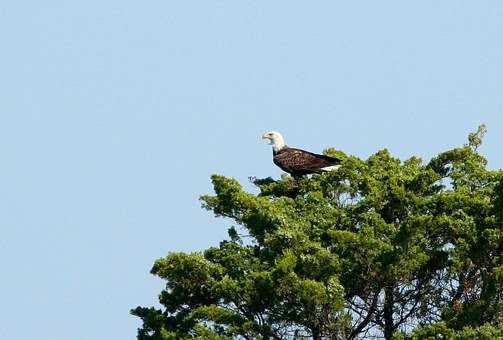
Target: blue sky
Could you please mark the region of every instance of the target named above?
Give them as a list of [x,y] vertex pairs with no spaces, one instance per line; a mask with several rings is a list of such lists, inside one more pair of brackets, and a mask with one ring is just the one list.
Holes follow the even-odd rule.
[[129,308],[154,305],[164,282],[148,274],[154,260],[170,251],[204,249],[225,237],[230,221],[217,219],[199,207],[198,195],[211,192],[209,176],[217,172],[246,182],[248,176],[267,177],[282,174],[272,163],[270,147],[259,137],[264,130],[282,131],[289,145],[320,151],[329,145],[364,158],[382,147],[403,158],[418,154],[426,159],[444,149],[464,143],[468,133],[484,122],[489,130],[482,149],[492,168],[503,168],[503,43],[503,3],[494,1],[351,2],[241,1],[20,1],[0,4],[0,220],[0,263],[2,270],[0,339],[134,339],[140,321],[129,315]]

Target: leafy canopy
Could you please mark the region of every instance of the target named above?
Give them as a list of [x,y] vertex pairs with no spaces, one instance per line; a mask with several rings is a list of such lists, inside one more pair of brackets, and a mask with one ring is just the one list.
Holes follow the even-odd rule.
[[502,336],[502,278],[503,172],[487,170],[485,159],[477,152],[486,128],[482,127],[470,136],[468,145],[443,152],[426,163],[415,157],[402,162],[383,149],[365,160],[328,148],[326,154],[343,158],[343,164],[338,170],[298,180],[285,176],[277,181],[266,179],[254,181],[259,190],[258,194],[246,192],[236,180],[218,175],[211,176],[215,194],[202,196],[203,207],[236,223],[229,230],[229,239],[204,251],[191,253],[173,252],[155,262],[151,272],[167,281],[159,299],[163,309],[137,307],[131,312],[143,320],[137,339],[283,339],[309,337],[316,339],[350,339],[377,336],[389,339],[435,339],[439,336],[448,339],[494,339]]

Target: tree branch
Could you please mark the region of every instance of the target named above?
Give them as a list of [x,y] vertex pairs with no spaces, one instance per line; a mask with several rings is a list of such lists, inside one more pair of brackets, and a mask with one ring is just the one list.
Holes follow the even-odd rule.
[[348,339],[354,339],[368,324],[371,320],[376,309],[378,301],[379,294],[379,290],[377,290],[374,294],[369,310],[367,311],[367,315],[350,334]]

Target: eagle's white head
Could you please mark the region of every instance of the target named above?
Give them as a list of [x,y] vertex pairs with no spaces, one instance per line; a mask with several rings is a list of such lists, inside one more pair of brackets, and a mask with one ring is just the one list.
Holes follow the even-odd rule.
[[267,132],[262,135],[262,139],[269,139],[274,151],[276,152],[282,149],[285,145],[284,139],[282,135],[278,132],[274,131],[270,131],[268,132]]

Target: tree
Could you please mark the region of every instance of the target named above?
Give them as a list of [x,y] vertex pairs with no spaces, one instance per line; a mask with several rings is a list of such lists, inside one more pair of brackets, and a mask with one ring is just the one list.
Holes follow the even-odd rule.
[[442,336],[449,339],[496,338],[502,335],[503,307],[502,297],[503,203],[503,172],[487,170],[485,159],[477,152],[485,127],[470,136],[470,144],[441,153],[425,164],[417,156],[401,162],[384,149],[364,160],[329,148],[325,153],[343,159],[343,164],[338,170],[298,180],[285,176],[278,180],[255,180],[259,194],[247,193],[236,180],[218,175],[212,176],[215,195],[202,196],[203,207],[236,222],[229,230],[229,239],[204,251],[191,253],[174,252],[156,261],[151,272],[167,281],[159,299],[163,309],[137,307],[131,312],[144,321],[138,332],[138,340],[199,338],[204,339],[360,339],[368,337],[391,339],[422,339]]

